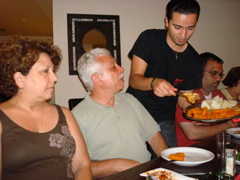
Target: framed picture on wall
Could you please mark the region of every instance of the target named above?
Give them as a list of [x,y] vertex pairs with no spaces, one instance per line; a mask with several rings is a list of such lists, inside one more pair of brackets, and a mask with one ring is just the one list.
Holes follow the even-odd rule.
[[108,49],[111,53],[114,58],[116,59],[118,64],[121,65],[120,39],[119,16],[115,15],[99,15],[77,14],[67,14],[68,33],[69,67],[69,75],[77,75],[77,63],[80,56],[91,49],[99,47]]

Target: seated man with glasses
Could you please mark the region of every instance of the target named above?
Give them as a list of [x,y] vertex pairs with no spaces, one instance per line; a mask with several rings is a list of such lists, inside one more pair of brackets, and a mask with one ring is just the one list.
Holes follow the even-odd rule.
[[[203,139],[210,137],[226,130],[226,129],[239,126],[239,123],[234,123],[230,120],[222,123],[209,124],[205,124],[194,121],[191,121],[184,118],[182,114],[182,110],[177,104],[175,117],[176,121],[176,128],[177,142],[178,146],[188,146],[192,144],[196,143]],[[224,76],[223,71],[223,60],[211,53],[208,52],[200,54],[200,58],[202,59],[203,63],[203,68],[202,89],[197,89],[193,92],[200,94],[200,99],[195,103],[199,103],[207,99],[211,99],[218,95],[224,99],[226,98],[221,91],[217,89],[221,81]]]

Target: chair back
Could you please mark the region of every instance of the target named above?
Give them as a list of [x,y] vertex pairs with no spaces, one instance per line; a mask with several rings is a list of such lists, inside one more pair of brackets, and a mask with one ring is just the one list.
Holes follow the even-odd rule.
[[70,111],[71,110],[80,102],[85,98],[72,98],[74,99],[69,99],[68,103],[69,107]]

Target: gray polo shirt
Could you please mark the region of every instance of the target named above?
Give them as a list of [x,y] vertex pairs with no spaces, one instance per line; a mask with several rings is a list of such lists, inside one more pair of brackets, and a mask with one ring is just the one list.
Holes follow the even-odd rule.
[[115,98],[114,107],[100,104],[91,99],[87,93],[85,99],[76,106],[72,111],[80,127],[85,139],[91,160],[101,160],[117,158],[121,158],[132,159],[142,163],[150,160],[150,154],[147,149],[146,145],[146,141],[150,139],[156,132],[160,131],[159,125],[155,121],[147,111],[137,99],[128,93],[117,93],[114,98]]

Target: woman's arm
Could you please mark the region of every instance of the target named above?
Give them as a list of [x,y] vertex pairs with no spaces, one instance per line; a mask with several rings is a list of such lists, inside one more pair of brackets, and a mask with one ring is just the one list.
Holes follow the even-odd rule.
[[75,179],[76,180],[92,180],[91,167],[91,163],[87,149],[84,139],[78,124],[77,123],[74,117],[69,109],[62,107],[64,113],[66,117],[70,133],[74,137],[76,144],[76,151],[72,161],[72,169]]

